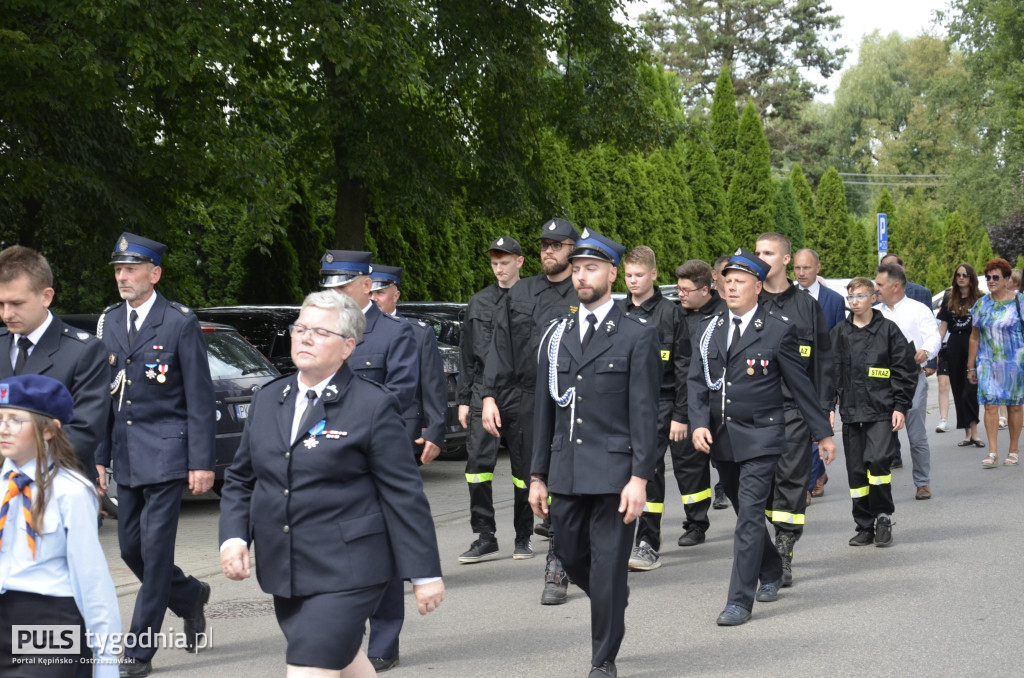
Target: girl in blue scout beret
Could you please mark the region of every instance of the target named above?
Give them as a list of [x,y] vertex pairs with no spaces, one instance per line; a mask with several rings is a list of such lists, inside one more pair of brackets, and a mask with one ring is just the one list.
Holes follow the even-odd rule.
[[[120,619],[116,593],[98,537],[98,499],[92,485],[81,473],[76,455],[61,426],[71,420],[72,398],[66,387],[58,381],[41,375],[19,375],[0,381],[0,452],[3,458],[0,482],[0,675],[73,677],[84,662],[94,663],[95,676],[105,678],[119,675],[114,649],[120,642]],[[45,629],[57,625],[77,625],[78,633],[47,633]],[[31,625],[12,634],[15,625]],[[55,647],[65,652],[52,654]]]

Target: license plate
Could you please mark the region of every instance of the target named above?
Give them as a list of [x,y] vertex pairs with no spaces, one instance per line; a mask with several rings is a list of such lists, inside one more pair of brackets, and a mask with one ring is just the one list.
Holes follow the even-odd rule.
[[235,404],[236,414],[239,420],[247,418],[249,409],[250,403]]

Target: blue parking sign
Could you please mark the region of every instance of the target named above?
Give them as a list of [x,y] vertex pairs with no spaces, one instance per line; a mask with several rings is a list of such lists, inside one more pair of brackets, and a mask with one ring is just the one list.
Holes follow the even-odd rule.
[[878,213],[877,218],[877,229],[878,252],[888,252],[888,237],[887,214],[883,213]]

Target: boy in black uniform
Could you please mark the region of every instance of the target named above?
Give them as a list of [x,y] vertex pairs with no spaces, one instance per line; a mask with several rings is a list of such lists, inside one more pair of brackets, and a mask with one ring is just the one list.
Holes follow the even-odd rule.
[[616,303],[626,315],[644,318],[658,330],[662,370],[658,408],[657,458],[654,477],[648,485],[644,511],[638,522],[635,544],[628,563],[629,570],[648,571],[660,567],[659,553],[662,541],[661,524],[665,498],[665,450],[667,446],[678,447],[686,437],[687,427],[685,388],[687,366],[683,360],[682,345],[686,335],[681,306],[666,299],[655,284],[657,277],[656,258],[653,250],[646,246],[638,246],[629,251],[623,259],[625,279],[630,295]]
[[850,546],[874,545],[882,547],[892,544],[892,516],[894,505],[892,497],[890,464],[893,439],[904,425],[906,413],[911,406],[917,383],[917,368],[911,346],[897,325],[872,308],[875,297],[874,284],[871,279],[860,277],[852,280],[847,287],[852,316],[835,327],[831,334],[836,357],[833,369],[836,394],[843,423],[843,441],[852,502],[852,510],[857,532],[849,542]]
[[[759,298],[759,304],[778,315],[785,317],[795,326],[798,342],[799,359],[815,387],[822,413],[829,413],[833,389],[831,367],[832,354],[826,320],[820,305],[809,295],[800,291],[786,275],[791,249],[790,241],[784,236],[771,232],[760,235],[757,241],[755,254],[771,266]],[[783,562],[783,587],[791,586],[793,547],[802,534],[805,522],[807,490],[810,480],[813,450],[810,430],[789,389],[784,386],[787,450],[780,458],[775,472],[773,492],[767,505],[768,516],[775,526],[775,543]]]

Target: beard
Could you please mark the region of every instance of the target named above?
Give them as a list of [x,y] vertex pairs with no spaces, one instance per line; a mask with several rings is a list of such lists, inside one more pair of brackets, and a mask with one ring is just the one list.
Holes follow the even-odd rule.
[[560,261],[556,259],[552,261],[546,260],[542,261],[542,273],[547,276],[558,275],[564,272],[569,266],[568,260]]
[[602,298],[610,291],[610,283],[606,282],[599,284],[594,284],[588,289],[577,290],[577,295],[581,304],[589,304]]

